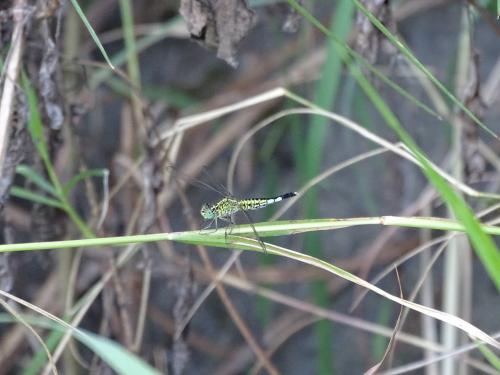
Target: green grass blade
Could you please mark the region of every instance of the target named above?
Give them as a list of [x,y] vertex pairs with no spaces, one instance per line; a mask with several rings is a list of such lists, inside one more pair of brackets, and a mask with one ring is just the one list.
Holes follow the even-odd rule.
[[[47,356],[44,350],[40,348],[30,360],[23,368],[22,375],[36,375],[40,374],[43,367],[47,361]],[[52,331],[48,337],[45,341],[47,347],[52,351],[56,346],[59,341],[63,335],[62,331]],[[31,324],[33,324],[31,321],[30,319]]]
[[[327,45],[327,55],[321,70],[321,79],[317,81],[315,92],[315,103],[324,108],[331,108],[335,101],[341,79],[343,51],[330,41]],[[306,155],[305,170],[301,174],[305,176],[306,180],[313,178],[319,172],[327,138],[328,119],[318,116],[313,116],[307,131],[307,137],[305,144]],[[331,322],[321,320],[314,324],[314,333],[317,344],[317,373],[326,375],[333,373],[333,343]],[[354,7],[351,0],[341,0],[335,9],[330,32],[344,43],[349,36],[352,24]],[[325,281],[312,282],[312,293],[315,304],[322,307],[327,307],[330,303],[329,293]],[[307,217],[317,217],[318,200],[317,189],[312,189],[302,201]],[[310,233],[305,239],[305,247],[310,250],[310,254],[318,258],[322,257],[320,240],[317,233]]]
[[[430,162],[422,151],[400,124],[397,118],[380,96],[378,92],[365,77],[359,67],[354,65],[350,65],[351,72],[375,107],[387,123],[412,152],[421,165],[422,170],[430,182],[434,185],[457,218],[464,224],[475,251],[489,275],[494,282],[498,290],[500,290],[500,254],[491,238],[481,230],[481,226],[463,199],[455,193],[445,180],[434,170]],[[295,0],[287,0],[302,14],[307,15],[307,19],[314,23],[323,32],[330,38],[334,39],[331,33],[315,18],[304,8],[299,5]]]
[[29,114],[28,127],[32,140],[34,143],[37,151],[46,166],[47,164],[51,165],[49,155],[48,148],[46,144],[44,134],[42,122],[39,110],[38,109],[38,100],[36,94],[31,85],[28,79],[23,75],[22,79],[23,83],[23,87],[26,93],[28,101],[29,110],[30,116]]
[[90,23],[86,17],[83,11],[76,0],[70,0],[75,10],[87,29],[92,38],[93,39],[104,58],[113,71],[115,68],[107,54],[102,44],[99,39],[99,38],[93,29]]
[[[391,294],[376,286],[332,264],[314,257],[278,246],[266,243],[267,253],[281,256],[314,266],[329,272],[369,290],[389,300],[397,303],[412,310],[423,314],[451,325],[461,330],[474,339],[479,340],[492,346],[500,350],[500,343],[494,338],[470,323],[454,315],[406,300]],[[231,245],[237,248],[257,251],[261,251],[261,245],[258,241],[244,237],[238,239],[234,239]]]
[[[342,49],[338,48],[336,43],[328,42],[327,56],[324,62],[321,72],[321,79],[317,83],[314,99],[314,103],[323,108],[328,109],[332,106],[336,96],[340,82],[342,67],[342,56],[344,52]],[[325,144],[328,119],[319,116],[311,117],[311,124],[308,130],[308,134],[306,142],[307,168],[308,171],[307,178],[311,178],[317,174],[319,170]],[[344,43],[348,38],[352,23],[353,8],[351,0],[342,0],[335,12],[336,16],[333,21],[330,33],[337,36],[337,39]]]
[[74,336],[100,357],[115,371],[119,374],[127,375],[131,374],[152,375],[158,375],[161,373],[155,369],[138,357],[127,350],[122,346],[104,337],[80,329],[85,334],[83,335],[78,334]]
[[22,176],[27,180],[31,182],[37,186],[41,189],[57,198],[57,192],[53,186],[43,177],[35,170],[27,165],[21,164],[16,167],[16,173]]
[[498,290],[500,290],[500,254],[491,238],[482,229],[478,221],[471,210],[465,202],[449,185],[443,177],[436,172],[429,161],[421,150],[406,131],[402,127],[397,119],[385,103],[379,96],[374,87],[358,72],[359,82],[367,94],[389,125],[412,152],[416,158],[421,164],[422,170],[430,182],[434,185],[459,221],[463,222],[473,246],[473,247],[488,273],[490,277],[494,282]]
[[370,64],[362,55],[350,48],[348,44],[343,42],[334,34],[323,25],[310,13],[295,0],[287,0],[292,7],[313,25],[316,27],[333,41],[336,43],[338,48],[343,51],[343,54],[346,60],[346,65],[350,65],[352,59],[354,59],[361,64],[383,82],[399,94],[432,116],[442,120],[441,115],[420,101],[414,96],[399,85]]
[[479,345],[478,348],[487,360],[494,368],[500,372],[500,358],[492,351],[487,347],[483,345]]
[[133,17],[131,0],[119,0],[121,16],[123,37],[128,58],[127,59],[127,69],[130,81],[134,85],[136,89],[140,89],[140,71],[135,38]]
[[[405,300],[389,293],[366,281],[334,265],[308,255],[270,244],[266,244],[268,253],[285,257],[320,268],[372,291],[391,301],[452,325],[465,332],[473,338],[489,344],[496,348],[500,348],[500,343],[496,340],[468,322],[456,316]],[[223,240],[222,232],[215,236],[211,234],[194,231],[179,233],[166,233],[154,235],[145,235],[99,239],[92,239],[72,241],[59,241],[38,243],[37,248],[42,249],[48,246],[52,248],[63,248],[84,246],[95,246],[99,241],[102,245],[106,244],[123,244],[127,242],[150,242],[162,240],[179,240],[185,242],[192,242],[188,238],[197,237],[209,241],[214,239]],[[245,250],[262,251],[261,243],[257,240],[229,235],[231,242],[230,246]],[[375,224],[377,219],[379,224],[392,223],[402,220],[411,226],[413,221],[422,221],[422,218],[403,218],[385,217],[383,218],[372,218],[358,219],[358,223],[368,223]],[[446,229],[454,228],[463,229],[460,223],[449,220],[442,220],[427,218],[427,225],[435,223]],[[50,318],[65,326],[68,325],[50,314]],[[0,251],[8,246],[17,246],[15,245],[0,245]],[[491,227],[496,230],[496,234],[500,234],[500,227]],[[9,297],[19,302],[15,296]],[[22,244],[31,246],[34,244]],[[1,292],[5,296],[7,292]]]
[[33,142],[47,171],[47,173],[60,201],[61,207],[67,214],[82,233],[87,237],[94,237],[93,233],[86,225],[66,198],[63,193],[63,189],[50,159],[48,149],[45,138],[40,114],[38,107],[38,100],[35,92],[26,76],[23,73],[22,78],[22,85],[28,99],[28,105],[30,113],[28,123],[28,128]]
[[[380,335],[374,335],[371,341],[371,360],[374,362],[378,361],[379,359],[383,357],[389,340],[387,337]],[[384,301],[381,305],[377,307],[377,317],[376,319],[377,323],[383,326],[389,326],[391,321],[392,315],[392,305],[388,301]]]
[[44,135],[43,125],[38,107],[38,100],[36,94],[27,77],[23,73],[22,78],[22,85],[27,97],[29,110],[28,128],[32,140],[40,157],[42,160],[52,185],[57,192],[57,195],[61,198],[60,193],[62,190],[59,180],[55,172],[50,158],[48,149]]
[[27,200],[32,202],[57,208],[63,209],[63,205],[57,200],[49,198],[20,187],[14,186],[10,190],[10,195],[19,198]]
[[[159,375],[159,372],[139,357],[135,355],[119,344],[106,338],[79,328],[73,328],[67,323],[49,314],[44,318],[36,317],[29,315],[25,316],[26,321],[33,325],[51,329],[52,331],[47,341],[47,347],[54,349],[66,330],[71,330],[73,337],[89,348],[115,371],[119,374],[127,375],[130,374]],[[46,361],[47,357],[44,351],[38,351],[28,366],[23,370],[23,375],[30,375],[40,373]],[[0,314],[0,323],[13,322],[13,317],[5,314]]]
[[90,177],[99,177],[104,178],[108,173],[107,169],[91,169],[89,170],[85,170],[74,176],[63,186],[63,194],[67,196],[75,187],[79,182]]
[[[154,44],[167,37],[171,32],[179,23],[183,22],[181,17],[175,17],[159,27],[153,32],[151,34],[140,39],[134,45],[135,49],[124,50],[115,54],[111,59],[114,65],[118,67],[124,64],[127,60],[130,54],[135,53],[139,53]],[[90,80],[89,87],[94,88],[107,79],[112,73],[111,71],[102,69],[93,74]]]
[[498,135],[491,130],[471,111],[444,86],[431,72],[428,68],[419,61],[411,51],[409,47],[404,44],[397,36],[393,34],[370,12],[366,8],[359,0],[353,0],[357,7],[392,43],[399,51],[427,77],[437,88],[457,106],[466,113],[468,117],[474,121],[478,125],[495,138],[499,139]]
[[[500,343],[492,337],[470,323],[456,316],[406,300],[391,294],[376,286],[332,264],[308,255],[271,244],[265,244],[268,253],[284,257],[322,269],[369,290],[389,300],[418,312],[452,325],[466,333],[472,338],[491,345],[496,348],[500,348]],[[154,235],[143,235],[102,239],[92,239],[73,241],[62,241],[46,242],[37,244],[40,249],[44,246],[49,246],[53,248],[64,248],[80,246],[85,242],[89,246],[95,246],[99,240],[103,244],[112,240],[116,244],[128,241],[139,242],[166,240],[179,240],[183,242],[193,242],[187,238],[197,238],[207,241],[214,240],[223,240],[224,235],[220,233],[216,235],[197,231],[178,233],[166,233]],[[262,251],[261,242],[250,238],[228,235],[230,239],[230,246],[243,250]],[[68,328],[67,323],[45,312],[42,314]],[[441,220],[445,226],[460,226],[460,224],[449,220]],[[394,217],[378,218],[380,224],[386,222],[393,222],[395,218]],[[19,303],[23,302],[15,296],[9,295],[9,297]],[[360,219],[366,223],[377,218]],[[17,246],[13,245],[0,245],[0,251],[8,246]],[[83,332],[74,331],[74,334],[84,335]],[[499,234],[500,227],[494,227]],[[2,291],[2,295],[6,296],[8,293]],[[24,305],[33,306],[24,301]],[[416,218],[406,218],[406,220],[413,220]],[[34,307],[30,307],[36,311],[39,311]],[[218,232],[225,232],[220,229]]]
[[[231,239],[235,236],[254,236],[254,230],[251,225],[236,225],[231,228],[231,235],[227,234],[225,228],[215,230],[192,231],[125,236],[93,238],[74,240],[40,242],[28,243],[6,244],[0,245],[0,252],[31,251],[57,249],[66,249],[80,247],[113,246],[126,245],[134,243],[148,243],[166,240],[194,244],[227,248],[231,248]],[[463,224],[454,220],[431,217],[405,217],[384,216],[380,217],[367,217],[343,219],[332,218],[307,220],[280,221],[253,223],[259,237],[267,237],[289,235],[315,231],[335,230],[351,227],[369,225],[375,225],[394,226],[418,229],[430,229],[443,231],[466,232]],[[482,225],[482,230],[490,235],[500,236],[500,226]]]

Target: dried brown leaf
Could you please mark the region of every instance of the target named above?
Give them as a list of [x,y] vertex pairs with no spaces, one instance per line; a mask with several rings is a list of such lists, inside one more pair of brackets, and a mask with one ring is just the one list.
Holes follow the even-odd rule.
[[255,12],[248,7],[245,0],[181,0],[180,13],[185,19],[192,38],[197,40],[207,48],[217,50],[217,56],[225,61],[233,67],[237,67],[236,50],[237,46],[255,24],[257,20]]

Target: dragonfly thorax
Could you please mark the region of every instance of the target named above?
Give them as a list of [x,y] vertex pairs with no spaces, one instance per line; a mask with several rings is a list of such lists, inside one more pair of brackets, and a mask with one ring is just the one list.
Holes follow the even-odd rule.
[[215,217],[216,216],[214,211],[212,208],[212,207],[205,203],[205,204],[202,205],[200,212],[202,217],[206,220],[213,220]]

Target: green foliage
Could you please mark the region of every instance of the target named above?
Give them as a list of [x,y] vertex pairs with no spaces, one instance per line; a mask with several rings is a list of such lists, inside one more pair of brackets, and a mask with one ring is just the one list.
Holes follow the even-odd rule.
[[97,46],[98,47],[109,66],[113,69],[115,69],[114,65],[113,65],[97,35],[93,29],[90,23],[86,17],[77,0],[70,0],[75,10],[84,24],[92,38],[94,42]]
[[[397,118],[382,98],[379,93],[366,78],[358,67],[352,64],[348,67],[360,86],[384,119],[389,127],[393,130],[411,151],[414,156],[420,163],[422,170],[430,182],[434,185],[457,218],[465,225],[467,232],[477,254],[481,260],[490,277],[494,282],[498,290],[500,290],[500,253],[491,238],[481,230],[480,224],[462,198],[456,194],[441,175],[436,172],[432,164],[402,126]],[[358,1],[354,0],[359,9],[384,33],[405,56],[420,69],[427,78],[432,82],[450,99],[458,106],[475,122],[496,137],[494,133],[490,130],[432,75],[430,71],[417,60],[408,48],[404,45],[364,8]],[[325,28],[306,10],[293,0],[288,0],[292,6],[302,14],[334,42],[339,43],[331,32]],[[347,51],[348,47],[344,45],[340,45]]]

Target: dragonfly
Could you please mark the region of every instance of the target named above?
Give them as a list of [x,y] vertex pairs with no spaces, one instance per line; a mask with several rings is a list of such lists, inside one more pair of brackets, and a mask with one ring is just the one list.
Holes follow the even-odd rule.
[[209,221],[208,225],[203,229],[209,229],[215,222],[215,230],[218,230],[218,220],[227,221],[231,226],[233,223],[231,217],[238,212],[243,212],[247,218],[255,235],[259,242],[265,254],[268,254],[265,245],[258,235],[256,230],[247,212],[245,211],[260,209],[289,198],[297,196],[297,192],[290,192],[271,198],[260,198],[238,199],[228,196],[225,197],[214,204],[204,203],[200,209],[200,213],[203,219]]
[[[261,245],[264,253],[267,253],[266,247],[260,238],[247,211],[260,209],[281,201],[287,199],[297,196],[298,192],[290,192],[273,197],[267,198],[256,198],[238,199],[233,196],[225,187],[220,184],[215,182],[204,168],[203,173],[211,180],[212,184],[200,180],[193,177],[187,177],[190,182],[216,192],[224,197],[215,203],[203,203],[200,210],[200,216],[209,223],[203,229],[205,230],[211,228],[215,223],[215,230],[217,230],[219,221],[227,222],[230,226],[234,225],[232,218],[234,214],[239,212],[243,213],[251,226],[255,236]],[[176,168],[171,166],[176,174],[181,174]]]
[[211,221],[204,229],[210,228],[214,222],[217,229],[217,220],[221,219],[222,220],[231,222],[231,216],[238,212],[242,211],[255,210],[266,207],[270,205],[281,201],[290,198],[297,196],[297,192],[291,192],[270,198],[260,198],[238,199],[230,197],[226,197],[214,204],[210,204],[204,203],[201,208],[200,213],[203,219]]

